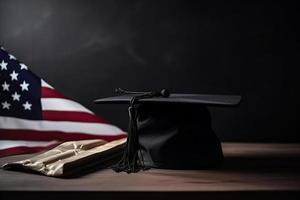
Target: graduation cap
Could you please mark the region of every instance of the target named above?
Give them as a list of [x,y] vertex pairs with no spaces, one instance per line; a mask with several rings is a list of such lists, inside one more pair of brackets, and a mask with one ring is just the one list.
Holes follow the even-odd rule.
[[217,167],[222,163],[223,155],[221,144],[211,127],[211,118],[207,106],[235,106],[239,104],[241,96],[215,95],[191,94],[174,94],[165,89],[158,92],[134,92],[123,90],[119,88],[115,91],[121,95],[117,96],[98,99],[94,101],[97,104],[129,104],[128,113],[129,111],[129,119],[128,136],[126,146],[122,158],[113,168],[117,172],[124,171],[128,173],[139,171],[141,169],[156,168],[179,169],[199,169]]

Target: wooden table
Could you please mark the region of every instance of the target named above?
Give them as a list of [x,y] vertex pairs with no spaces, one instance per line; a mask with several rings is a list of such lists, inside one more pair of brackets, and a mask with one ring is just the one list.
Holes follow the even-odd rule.
[[[225,159],[224,165],[220,169],[208,170],[169,170],[153,169],[134,174],[116,173],[109,169],[101,170],[76,178],[68,179],[52,178],[36,174],[32,174],[20,172],[0,170],[0,199],[10,199],[13,197],[18,197],[24,199],[24,194],[31,195],[32,199],[52,199],[57,196],[61,197],[78,199],[83,198],[104,199],[125,199],[129,198],[134,199],[180,199],[197,198],[231,199],[236,198],[251,199],[259,197],[265,199],[299,199],[300,189],[300,144],[265,144],[243,143],[222,143]],[[1,165],[7,162],[16,161],[30,157],[33,155],[19,155],[0,159]]]

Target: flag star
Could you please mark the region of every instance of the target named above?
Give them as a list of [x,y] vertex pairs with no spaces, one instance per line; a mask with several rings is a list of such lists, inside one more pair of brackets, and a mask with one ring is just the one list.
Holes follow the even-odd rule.
[[10,54],[9,55],[9,59],[17,60],[16,59],[16,57]]
[[21,95],[16,92],[15,93],[11,95],[13,99],[13,101],[20,101],[20,97]]
[[26,90],[26,91],[30,90],[27,88],[29,87],[29,83],[26,83],[24,80],[22,84],[20,84],[20,86],[22,91]]
[[4,102],[2,102],[2,109],[5,109],[9,110],[11,105],[12,104],[10,104],[6,101]]
[[25,64],[21,63],[20,64],[21,68],[19,69],[24,70],[22,69],[28,70],[28,68]]
[[1,72],[3,70],[7,70],[7,64],[9,63],[4,62],[4,61],[3,59],[1,63],[0,64],[1,68]]
[[24,108],[24,110],[31,110],[31,108],[32,104],[31,104],[27,101],[26,100],[25,104],[22,104]]
[[4,91],[6,91],[4,90],[9,91],[9,89],[10,85],[5,82],[2,84],[3,90]]
[[10,74],[12,82],[14,80],[18,80],[17,76],[20,75],[14,71]]

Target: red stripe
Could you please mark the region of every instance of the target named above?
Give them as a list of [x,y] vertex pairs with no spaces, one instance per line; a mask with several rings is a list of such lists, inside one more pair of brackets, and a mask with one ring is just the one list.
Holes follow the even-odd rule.
[[0,151],[0,157],[15,155],[20,154],[25,154],[34,153],[42,151],[51,149],[60,144],[61,143],[55,143],[57,144],[52,144],[48,146],[42,147],[31,147],[21,146],[9,148],[1,150]]
[[62,98],[67,99],[63,94],[59,92],[54,89],[49,88],[45,87],[42,87],[42,89],[41,94],[42,98]]
[[43,141],[49,141],[53,140],[70,141],[74,140],[93,139],[102,139],[107,141],[111,141],[127,137],[127,135],[126,134],[121,132],[119,135],[112,136],[102,135],[95,135],[80,133],[69,133],[57,131],[44,131],[24,130],[12,130],[0,129],[0,140],[22,140]]
[[[43,111],[43,119],[47,120],[58,121],[68,121],[87,122],[106,123],[110,123],[103,118],[102,118],[93,114],[85,113],[81,112],[63,111]],[[49,88],[45,87],[42,87],[42,98],[58,98],[69,99],[62,94],[54,89]]]
[[89,113],[78,112],[70,111],[43,111],[43,118],[44,120],[61,121],[69,121],[84,122],[103,123],[109,123],[104,119],[102,118]]

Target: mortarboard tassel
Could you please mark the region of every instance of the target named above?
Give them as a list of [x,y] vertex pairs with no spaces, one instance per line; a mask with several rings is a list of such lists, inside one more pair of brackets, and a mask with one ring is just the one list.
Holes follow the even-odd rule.
[[117,88],[115,92],[122,94],[134,94],[136,95],[131,98],[129,109],[128,107],[129,116],[128,135],[125,149],[123,155],[121,159],[116,165],[112,167],[114,171],[119,172],[124,171],[128,173],[133,173],[137,172],[142,169],[144,170],[145,168],[143,164],[143,158],[139,156],[140,147],[139,142],[137,126],[137,119],[138,115],[137,108],[137,104],[138,100],[146,98],[159,97],[169,97],[170,94],[168,90],[164,89],[159,92],[133,92],[120,89],[122,88]]

